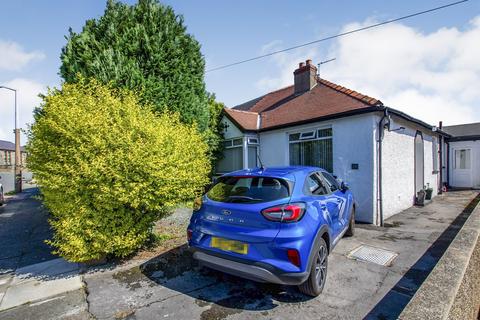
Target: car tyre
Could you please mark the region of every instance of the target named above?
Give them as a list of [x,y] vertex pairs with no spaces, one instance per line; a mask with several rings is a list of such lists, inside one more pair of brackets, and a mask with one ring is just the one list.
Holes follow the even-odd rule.
[[305,282],[298,286],[299,290],[304,294],[314,297],[318,296],[323,290],[326,281],[328,265],[328,249],[326,243],[323,238],[320,238],[319,243],[316,248],[314,254],[312,261],[309,277]]
[[354,236],[355,230],[355,211],[353,207],[351,210],[351,212],[350,219],[348,228],[346,232],[345,231],[345,236],[352,237],[350,236]]

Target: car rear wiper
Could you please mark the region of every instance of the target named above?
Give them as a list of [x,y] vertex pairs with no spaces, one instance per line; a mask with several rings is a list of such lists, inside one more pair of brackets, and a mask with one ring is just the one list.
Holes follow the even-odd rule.
[[255,198],[247,196],[230,196],[226,199],[229,200],[230,200],[230,202],[246,200],[247,201],[262,201],[262,199]]

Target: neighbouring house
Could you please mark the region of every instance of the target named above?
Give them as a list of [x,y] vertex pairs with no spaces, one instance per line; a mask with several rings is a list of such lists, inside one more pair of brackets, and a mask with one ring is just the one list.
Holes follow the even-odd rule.
[[450,135],[435,127],[395,109],[385,106],[381,101],[318,77],[317,69],[310,59],[293,71],[293,85],[269,93],[231,108],[225,108],[222,120],[224,127],[224,158],[218,163],[216,170],[219,174],[236,170],[257,167],[261,158],[264,166],[310,165],[323,167],[349,184],[357,199],[356,220],[380,225],[383,220],[413,205],[418,191],[429,185],[433,190],[433,195],[437,195],[442,185],[440,147]]
[[[0,169],[9,170],[13,170],[15,163],[15,144],[8,141],[0,140]],[[23,145],[21,148],[21,166],[24,167],[26,166],[27,157],[27,153]]]
[[[15,163],[15,144],[8,141],[0,140],[0,185],[1,183],[5,192],[13,191],[15,184],[14,185],[15,179],[14,173]],[[32,178],[32,173],[26,169],[27,157],[27,153],[25,147],[21,146],[21,157],[22,179],[29,182]]]
[[445,147],[444,160],[445,166],[444,175],[444,182],[451,187],[464,188],[480,188],[480,123],[464,124],[444,127],[441,129],[450,135],[445,140]]

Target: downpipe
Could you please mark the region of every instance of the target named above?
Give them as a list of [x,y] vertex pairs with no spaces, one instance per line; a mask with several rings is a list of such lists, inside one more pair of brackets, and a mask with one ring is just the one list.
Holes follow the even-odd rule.
[[[377,139],[378,147],[378,160],[377,158],[378,166],[378,173],[377,184],[378,188],[377,203],[377,207],[379,215],[379,222],[380,226],[384,227],[383,210],[383,201],[382,178],[382,142],[384,137],[384,133],[385,127],[390,124],[390,118],[388,112],[388,108],[385,108],[383,117],[381,119],[378,124],[378,141]],[[378,218],[377,221],[378,224]]]

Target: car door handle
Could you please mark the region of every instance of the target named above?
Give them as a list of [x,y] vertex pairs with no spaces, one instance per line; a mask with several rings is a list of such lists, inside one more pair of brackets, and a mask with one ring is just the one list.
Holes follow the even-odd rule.
[[343,199],[339,198],[337,198],[337,202],[341,203],[342,201],[343,203]]

